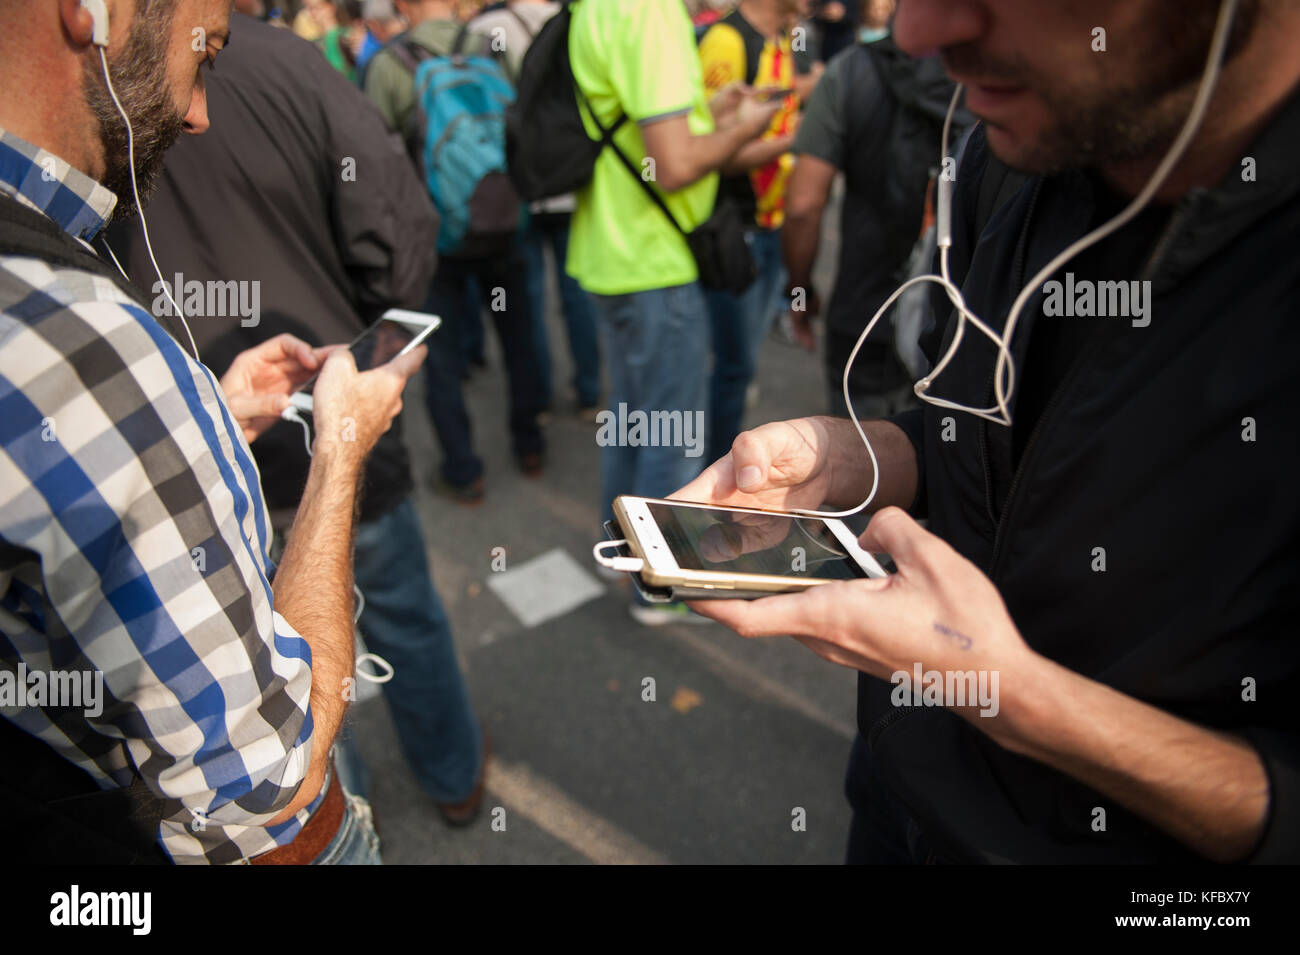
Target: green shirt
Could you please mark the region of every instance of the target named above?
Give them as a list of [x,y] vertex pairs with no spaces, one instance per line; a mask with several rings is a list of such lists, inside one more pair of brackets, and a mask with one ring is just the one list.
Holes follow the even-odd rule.
[[[704,90],[692,25],[681,0],[582,0],[575,4],[568,46],[574,77],[601,123],[608,128],[622,113],[630,117],[615,135],[615,142],[639,169],[646,151],[638,124],[685,113],[692,134],[708,134],[714,127]],[[566,269],[585,289],[595,294],[616,295],[686,284],[698,278],[695,262],[686,241],[609,148],[597,157],[592,180],[577,193],[577,204],[571,226]],[[680,191],[661,194],[682,228],[690,231],[711,216],[717,190],[717,175],[712,173]],[[584,114],[589,134],[596,139],[599,132]]]

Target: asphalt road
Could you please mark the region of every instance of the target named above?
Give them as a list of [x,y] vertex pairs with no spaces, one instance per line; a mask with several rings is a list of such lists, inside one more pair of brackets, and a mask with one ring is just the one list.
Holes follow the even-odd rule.
[[[746,641],[716,624],[643,628],[629,617],[627,583],[597,579],[589,550],[599,536],[596,426],[575,417],[567,387],[570,365],[552,288],[548,313],[556,384],[556,409],[548,428],[548,467],[540,479],[526,479],[514,468],[505,428],[504,383],[490,330],[490,366],[466,386],[478,449],[486,464],[487,496],[480,508],[466,508],[429,490],[439,455],[414,382],[407,396],[404,426],[414,461],[418,505],[436,585],[447,608],[476,710],[495,745],[483,814],[470,828],[448,829],[406,767],[382,696],[354,705],[351,730],[369,767],[371,795],[387,863],[837,863],[842,861],[849,816],[841,787],[854,725],[854,673],[827,664],[793,641],[781,638]],[[760,359],[760,398],[747,414],[747,424],[824,411],[825,390],[819,358],[771,338]],[[599,594],[567,612],[530,626],[492,587],[494,548],[504,548],[506,572],[544,598],[548,589],[532,559],[599,586]],[[823,299],[830,292],[825,269],[835,238],[830,216],[821,265]],[[645,678],[655,680],[655,701],[642,699]]]

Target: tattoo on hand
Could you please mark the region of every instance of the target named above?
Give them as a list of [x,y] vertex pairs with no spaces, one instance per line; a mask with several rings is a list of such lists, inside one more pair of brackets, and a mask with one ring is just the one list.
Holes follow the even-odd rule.
[[933,622],[933,629],[937,632],[956,642],[962,650],[969,650],[973,644],[973,640],[969,637],[956,631],[937,621]]

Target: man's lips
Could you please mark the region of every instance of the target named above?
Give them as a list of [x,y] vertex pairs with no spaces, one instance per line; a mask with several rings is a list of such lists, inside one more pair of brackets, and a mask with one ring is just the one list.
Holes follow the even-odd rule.
[[954,78],[965,85],[965,102],[968,109],[974,114],[987,118],[992,118],[1004,113],[1018,101],[1028,91],[1026,86],[1006,83],[992,83]]

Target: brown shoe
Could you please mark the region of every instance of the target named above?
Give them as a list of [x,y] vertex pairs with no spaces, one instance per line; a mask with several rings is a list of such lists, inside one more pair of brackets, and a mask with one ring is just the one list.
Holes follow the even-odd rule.
[[433,486],[435,492],[450,498],[462,506],[476,507],[483,503],[485,495],[485,483],[482,475],[466,485],[454,485],[435,475]]
[[526,477],[535,479],[540,477],[544,471],[544,455],[539,452],[529,452],[531,453],[517,455],[516,459],[519,469]]
[[483,759],[479,774],[472,792],[464,801],[457,803],[436,803],[437,807],[445,823],[449,826],[458,828],[467,826],[474,822],[480,812],[484,793],[484,784],[488,761],[491,755],[491,738],[484,730],[483,739]]

